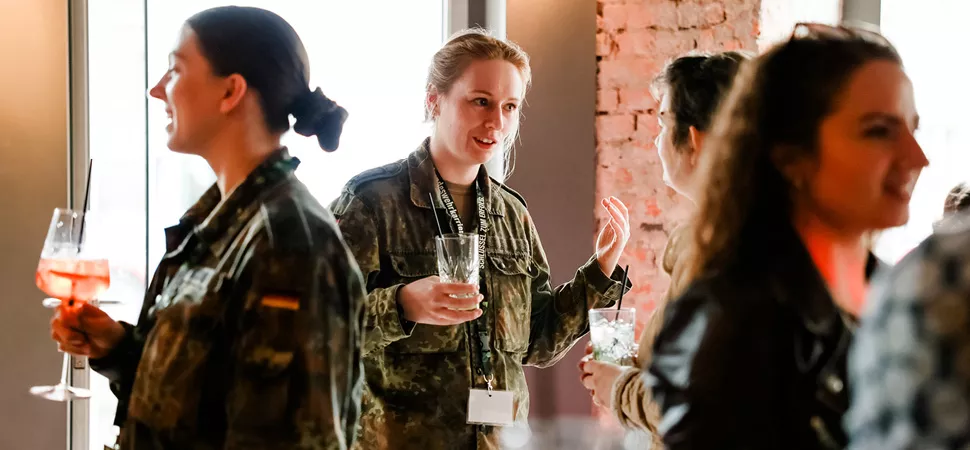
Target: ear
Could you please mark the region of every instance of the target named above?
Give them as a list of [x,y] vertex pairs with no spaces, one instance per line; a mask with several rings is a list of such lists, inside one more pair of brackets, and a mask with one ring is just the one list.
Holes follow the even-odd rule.
[[790,145],[782,145],[776,147],[771,150],[771,158],[774,165],[796,190],[800,190],[805,187],[813,175],[816,169],[816,162],[810,158],[801,155],[802,151]]
[[248,85],[245,79],[239,74],[232,74],[224,79],[224,90],[222,99],[220,105],[220,112],[224,113],[228,113],[238,107],[241,103],[248,91]]
[[696,166],[699,159],[702,148],[707,135],[707,133],[698,129],[694,126],[690,126],[688,136],[691,147],[690,166]]
[[433,85],[429,85],[426,91],[426,108],[429,114],[432,119],[436,119],[439,112],[438,109],[438,104],[439,94],[437,90]]

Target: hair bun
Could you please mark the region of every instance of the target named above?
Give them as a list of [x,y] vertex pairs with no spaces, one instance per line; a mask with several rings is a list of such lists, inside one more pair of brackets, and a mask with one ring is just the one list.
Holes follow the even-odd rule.
[[303,136],[316,136],[321,147],[327,151],[335,151],[338,147],[343,125],[348,116],[348,112],[342,107],[338,105],[323,94],[319,87],[313,91],[308,91],[297,98],[291,109],[291,114],[297,119],[292,129]]

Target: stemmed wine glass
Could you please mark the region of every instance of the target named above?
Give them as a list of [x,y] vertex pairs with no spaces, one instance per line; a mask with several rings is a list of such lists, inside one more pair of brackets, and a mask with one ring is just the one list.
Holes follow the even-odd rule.
[[[45,300],[44,305],[49,307],[54,306],[61,308],[60,313],[65,316],[77,313],[80,302],[96,302],[100,294],[107,290],[110,284],[109,264],[107,259],[103,257],[97,245],[89,245],[91,240],[85,235],[85,227],[91,224],[91,213],[69,209],[57,208],[54,212],[41,254],[36,274],[36,284],[46,294],[60,302]],[[31,394],[53,401],[66,401],[89,398],[92,393],[87,389],[68,386],[66,380],[70,357],[65,351],[60,381],[56,386],[35,386],[30,389]]]

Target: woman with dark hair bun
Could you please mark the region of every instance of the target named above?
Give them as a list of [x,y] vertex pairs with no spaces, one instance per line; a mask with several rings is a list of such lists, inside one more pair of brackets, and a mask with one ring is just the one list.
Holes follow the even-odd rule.
[[323,149],[335,151],[347,112],[316,89],[308,88],[309,68],[305,49],[293,28],[279,16],[258,8],[224,7],[202,11],[186,21],[170,56],[170,68],[148,94],[166,104],[168,147],[175,152],[198,155],[208,162],[218,180],[176,225],[166,230],[167,250],[147,291],[137,326],[116,321],[87,303],[61,307],[52,321],[52,335],[64,351],[89,357],[93,368],[107,377],[119,401],[116,422],[121,426],[120,449],[222,449],[226,448],[345,449],[354,443],[362,387],[361,336],[364,291],[358,266],[345,246],[333,217],[293,174],[299,162],[281,144],[281,136],[290,128],[289,115],[296,117],[295,132],[316,137]]

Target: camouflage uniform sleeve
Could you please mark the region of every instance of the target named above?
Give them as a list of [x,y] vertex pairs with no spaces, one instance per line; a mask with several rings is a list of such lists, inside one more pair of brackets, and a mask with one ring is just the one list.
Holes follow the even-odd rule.
[[[532,281],[532,309],[530,343],[523,364],[545,367],[555,364],[589,329],[588,309],[612,306],[618,299],[621,291],[622,271],[619,267],[615,268],[610,277],[606,277],[599,268],[595,255],[579,268],[572,280],[555,288],[551,287],[548,263],[535,227],[530,218],[533,261],[532,265],[536,274]],[[632,285],[628,281],[627,290]]]
[[362,340],[364,293],[359,270],[334,229],[332,236],[313,250],[268,250],[257,244],[243,263],[233,297],[240,310],[227,312],[227,321],[233,331],[230,344],[230,368],[226,406],[226,449],[268,448],[288,449],[343,450],[350,448],[355,441],[363,387]]
[[369,207],[351,193],[345,192],[331,207],[348,247],[353,254],[364,278],[368,294],[366,301],[365,354],[380,350],[392,343],[410,336],[415,324],[403,318],[398,307],[397,294],[402,284],[386,287],[377,287],[380,270],[380,245],[376,221],[377,217]]

